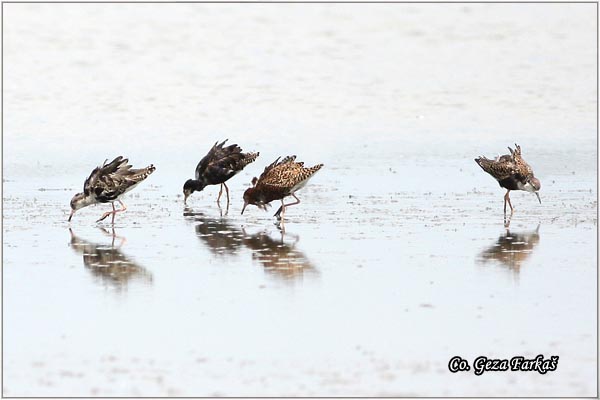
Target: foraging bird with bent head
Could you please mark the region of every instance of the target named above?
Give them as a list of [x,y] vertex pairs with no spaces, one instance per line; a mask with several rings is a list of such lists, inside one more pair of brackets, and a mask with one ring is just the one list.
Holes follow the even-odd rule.
[[[247,189],[244,194],[244,205],[242,211],[242,215],[248,204],[252,204],[266,211],[266,206],[272,201],[277,200],[281,200],[282,204],[274,216],[279,219],[283,218],[286,208],[293,205],[299,204],[300,200],[296,197],[295,192],[304,187],[310,178],[318,171],[322,168],[323,164],[319,164],[309,168],[304,167],[304,162],[295,162],[296,155],[286,157],[280,161],[278,157],[273,163],[266,167],[264,171],[259,177],[252,180],[253,187]],[[296,202],[285,204],[283,200],[286,196],[291,196],[295,198]]]
[[222,193],[224,185],[227,196],[227,206],[229,206],[229,190],[225,182],[241,171],[247,165],[255,161],[260,153],[242,153],[242,149],[236,144],[223,147],[227,140],[220,143],[216,142],[208,153],[199,163],[196,168],[195,175],[195,179],[190,179],[183,185],[184,203],[194,191],[202,191],[206,186],[220,184],[221,186],[217,201],[218,204]]
[[494,160],[487,159],[486,157],[481,156],[475,159],[476,163],[486,172],[496,179],[501,187],[508,189],[504,197],[504,213],[506,213],[506,203],[508,202],[512,214],[513,210],[509,195],[511,190],[522,190],[535,193],[541,205],[541,200],[538,192],[541,188],[541,182],[535,177],[532,169],[522,157],[521,147],[515,144],[515,151],[509,147],[510,155],[503,155],[498,157]]
[[[111,162],[107,164],[107,159],[102,165],[94,169],[84,183],[84,191],[73,196],[70,203],[71,209],[71,213],[68,220],[70,222],[76,211],[87,206],[98,203],[111,203],[113,210],[105,213],[96,222],[101,221],[112,214],[112,222],[114,224],[115,214],[119,212],[124,212],[127,208],[125,204],[119,199],[122,195],[131,190],[155,171],[155,167],[151,165],[145,168],[139,169],[132,169],[132,165],[128,165],[128,159],[118,156]],[[115,200],[121,204],[122,208],[117,210],[114,205]]]

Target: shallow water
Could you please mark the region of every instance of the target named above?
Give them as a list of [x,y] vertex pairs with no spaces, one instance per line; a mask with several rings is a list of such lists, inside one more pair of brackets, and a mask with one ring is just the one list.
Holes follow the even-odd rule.
[[[414,4],[364,5],[212,5],[6,4],[4,34],[3,294],[4,396],[257,396],[365,396],[382,395],[594,396],[596,388],[597,221],[595,12],[594,5],[418,5]],[[83,208],[68,225],[68,202],[95,165],[118,154],[129,156],[135,167],[155,163],[157,171],[124,199],[129,208],[114,223],[93,223],[109,206]],[[266,164],[287,153],[310,165],[323,162],[325,166],[299,194],[301,204],[288,209],[284,233],[269,214],[252,207],[240,216],[242,193]],[[216,206],[217,186],[192,195],[185,208],[180,188],[213,142],[225,137],[262,156],[229,182],[232,202],[228,210]],[[515,213],[506,229],[502,213],[503,190],[472,161],[475,156],[500,154],[517,140],[542,183],[541,206],[530,193],[512,192]],[[532,372],[449,373],[447,365],[452,356],[509,358],[560,355],[558,370],[542,375]]]

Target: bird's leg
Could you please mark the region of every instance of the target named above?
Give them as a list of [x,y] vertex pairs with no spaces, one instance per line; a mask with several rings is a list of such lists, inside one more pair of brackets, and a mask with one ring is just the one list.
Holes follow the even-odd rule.
[[[113,208],[112,216],[112,220],[111,222],[114,226],[114,223],[116,211],[114,204],[114,202],[110,203],[112,204],[112,210]],[[114,245],[114,235],[113,237],[113,247]]]
[[220,202],[220,198],[222,194],[223,188],[223,184],[220,185],[220,190],[218,196],[217,201],[218,205]]
[[291,203],[285,204],[282,205],[283,209],[282,213],[284,212],[287,207],[301,203],[300,202],[300,201],[293,193],[290,195],[296,199],[296,201]]
[[274,217],[278,218],[279,219],[280,219],[279,215],[281,214],[283,206],[283,198],[282,201],[282,206],[280,206],[280,207],[274,215]]
[[113,211],[108,211],[103,214],[96,222],[98,222],[102,221],[107,217],[112,214],[113,216],[113,224],[114,222],[114,209],[115,211],[114,203],[111,203],[113,208]]
[[504,218],[504,227],[508,230],[509,226],[510,228],[511,219],[513,214],[511,213],[509,216],[505,215]]
[[280,216],[282,212],[284,207],[284,202],[282,198],[281,200],[281,205],[277,211],[274,215],[278,220],[281,220],[281,216]]
[[229,208],[230,200],[229,194],[229,190],[226,184],[227,183],[223,183],[224,188],[225,187],[227,199],[227,209]]
[[290,206],[295,205],[300,203],[300,201],[292,192],[291,196],[295,198],[297,200],[294,202],[286,204],[283,204],[283,199],[282,202],[281,220],[283,223],[283,219],[285,212],[285,210]]
[[[115,209],[113,212],[113,217],[112,219],[114,225],[114,220],[116,213],[121,212],[123,212],[127,210],[127,206],[119,199],[120,200],[117,200],[121,206],[121,208],[119,209]],[[114,202],[113,204],[113,210],[114,208]]]
[[511,201],[509,195],[510,190],[508,190],[506,195],[510,209],[511,209],[511,216],[514,210],[513,205],[512,207]]
[[510,190],[507,190],[507,192],[504,197],[504,213],[506,216],[506,206],[507,202],[509,203],[511,210],[512,213],[512,204],[511,206],[510,201],[509,194]]

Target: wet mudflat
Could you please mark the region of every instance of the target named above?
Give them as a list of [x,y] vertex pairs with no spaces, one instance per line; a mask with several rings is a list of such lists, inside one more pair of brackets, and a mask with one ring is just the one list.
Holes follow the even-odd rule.
[[[147,5],[135,10],[137,24],[129,25],[131,8],[69,8],[77,23],[51,24],[59,9],[34,5],[6,5],[19,25],[7,20],[3,198],[3,394],[7,396],[353,396],[393,395],[594,396],[596,387],[597,195],[594,64],[585,40],[596,29],[578,9],[544,9],[548,31],[530,28],[541,12],[531,6],[516,13],[500,6],[374,8],[368,15],[359,7],[225,8],[197,4],[160,12]],[[157,171],[124,199],[129,208],[114,223],[93,223],[110,205],[83,208],[68,225],[68,202],[95,165],[118,154],[129,156],[135,167],[155,163]],[[266,213],[252,206],[241,216],[242,193],[269,162],[288,153],[309,165],[326,164],[299,194],[302,203],[287,210],[285,232],[272,222],[278,202]],[[217,186],[192,195],[185,207],[180,189],[212,142],[227,137],[262,156],[230,182],[232,204],[228,210],[216,206]],[[541,206],[531,193],[512,193],[515,212],[507,229],[502,216],[502,189],[473,162],[475,155],[497,156],[516,140],[542,183]],[[558,370],[543,375],[533,372],[449,373],[447,363],[456,354],[471,362],[480,354],[492,358],[533,357],[559,355]],[[467,63],[443,69],[438,59],[460,49]],[[189,49],[204,49],[207,62],[188,65]],[[223,31],[223,46],[213,46],[206,31]],[[405,52],[413,61],[405,66],[386,64]],[[54,79],[32,82],[26,71],[39,71]],[[75,91],[73,82],[85,83],[90,74],[101,78]],[[243,46],[237,41],[250,31],[256,40]],[[32,32],[31,12],[45,16]],[[526,90],[505,91],[512,78]],[[483,60],[475,54],[489,48],[496,49]],[[40,48],[46,52],[36,63],[31,56]],[[269,63],[254,64],[256,52]],[[498,75],[487,76],[491,66],[498,67]],[[569,60],[558,57],[569,49]],[[487,92],[476,90],[485,81]]]

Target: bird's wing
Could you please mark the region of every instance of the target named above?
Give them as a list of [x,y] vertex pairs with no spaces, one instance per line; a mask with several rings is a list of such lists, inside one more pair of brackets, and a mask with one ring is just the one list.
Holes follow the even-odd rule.
[[107,159],[103,164],[103,165],[95,168],[91,173],[84,183],[84,193],[86,196],[92,193],[96,193],[105,186],[104,179],[107,175],[114,173],[120,168],[125,169],[130,169],[131,165],[127,165],[128,159],[125,159],[121,156],[117,156],[114,160],[107,164]]
[[522,157],[521,147],[515,143],[515,151],[509,147],[509,149],[513,158],[515,166],[515,173],[520,176],[524,178],[528,177],[533,176],[533,170],[529,165]]
[[507,155],[503,155],[494,160],[487,159],[486,157],[480,157],[475,160],[480,167],[486,172],[492,176],[499,181],[503,180],[517,173],[517,167],[515,162],[512,156]]
[[[293,163],[297,156],[293,155],[294,156],[288,156],[280,161],[280,156],[272,163],[266,167],[263,172],[258,179],[257,185],[264,182],[271,182],[275,180],[283,166],[289,163]],[[297,163],[301,165],[304,163]]]
[[216,142],[206,155],[201,159],[196,168],[195,177],[198,181],[205,172],[212,160],[219,157],[219,155],[223,149],[223,145],[227,142],[227,139],[220,143]]
[[101,198],[105,201],[115,200],[122,194],[132,187],[147,178],[156,168],[152,165],[142,169],[132,169],[132,166],[127,164],[128,160],[120,156],[111,162],[95,169],[87,180],[84,186],[84,192],[88,195],[92,192],[97,198]]
[[274,187],[292,188],[312,175],[317,170],[313,171],[314,168],[304,168],[302,162],[296,162],[290,161],[288,162],[279,164],[270,170],[259,183],[263,185],[268,185]]

